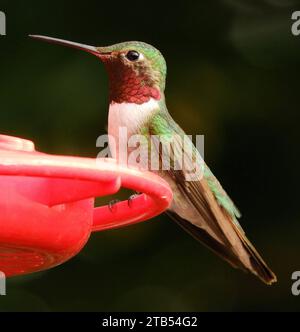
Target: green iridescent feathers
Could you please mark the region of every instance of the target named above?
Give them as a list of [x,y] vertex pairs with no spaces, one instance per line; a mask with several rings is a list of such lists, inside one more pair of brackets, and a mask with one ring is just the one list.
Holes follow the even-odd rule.
[[[178,135],[182,137],[186,134],[184,132],[171,117],[165,108],[165,111],[156,112],[151,119],[149,123],[150,132],[154,135],[158,135],[162,137],[162,140],[166,140],[171,142],[174,135]],[[204,164],[203,173],[204,179],[207,181],[208,185],[219,205],[224,208],[227,212],[233,219],[238,218],[242,215],[240,213],[230,198],[224,190],[219,182],[206,164]],[[198,153],[195,148],[194,152]]]

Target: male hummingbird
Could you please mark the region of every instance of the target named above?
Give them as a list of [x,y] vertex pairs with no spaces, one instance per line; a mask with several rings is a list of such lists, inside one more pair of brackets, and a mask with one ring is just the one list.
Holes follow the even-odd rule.
[[[126,127],[130,135],[141,134],[147,137],[151,135],[176,135],[181,137],[185,134],[178,124],[172,118],[167,109],[164,95],[167,68],[165,60],[160,51],[152,46],[142,42],[125,42],[106,47],[96,47],[48,37],[33,35],[34,38],[83,50],[95,55],[105,64],[109,77],[109,108],[108,129],[109,135],[115,138],[115,142],[119,142],[119,127]],[[240,213],[206,164],[203,167],[203,176],[193,181],[187,181],[186,176],[188,171],[185,167],[178,169],[172,164],[169,170],[160,170],[159,174],[168,182],[173,191],[174,196],[173,201],[167,213],[184,229],[194,237],[234,267],[251,272],[267,284],[271,284],[276,281],[276,277],[247,238],[237,219],[240,217]],[[175,145],[173,149],[173,157],[183,147]],[[113,157],[118,158],[118,145],[112,152]]]

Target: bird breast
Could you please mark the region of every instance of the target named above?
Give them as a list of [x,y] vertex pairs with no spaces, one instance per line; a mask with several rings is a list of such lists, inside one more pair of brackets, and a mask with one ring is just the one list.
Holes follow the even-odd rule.
[[[127,140],[134,134],[139,134],[140,130],[151,116],[155,109],[159,108],[158,102],[154,99],[151,98],[148,102],[142,104],[128,103],[111,103],[109,109],[108,129],[108,133],[110,137],[110,145],[111,153],[113,158],[117,158],[119,143],[120,129],[122,132],[127,131]],[[114,139],[115,144],[111,144],[111,139]]]

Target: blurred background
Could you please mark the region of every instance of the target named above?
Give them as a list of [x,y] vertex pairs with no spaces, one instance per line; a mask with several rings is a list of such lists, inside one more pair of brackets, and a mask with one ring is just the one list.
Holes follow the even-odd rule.
[[189,134],[205,134],[205,159],[244,215],[240,222],[263,256],[278,276],[279,282],[271,287],[266,286],[254,277],[233,269],[191,238],[165,216],[140,224],[119,230],[113,230],[93,235],[82,252],[67,263],[48,271],[8,280],[7,295],[0,297],[0,311],[151,311],[299,311],[300,299],[291,295],[291,273],[300,269],[300,234],[298,173],[299,152],[299,123],[296,119],[299,105],[300,38],[291,34],[291,15],[294,10],[300,10],[300,2],[295,0],[228,0],[167,2],[153,1],[38,1],[15,2],[0,0],[0,10],[5,12],[7,17],[7,35],[0,38],[0,133],[32,139],[39,150],[50,153],[95,157],[99,151],[95,146],[96,138],[106,132],[108,101],[108,80],[103,66],[96,58],[82,52],[28,39],[27,34],[42,34],[100,46],[127,40],[141,40],[152,44],[161,50],[168,62],[168,76],[166,93],[168,108],[175,119]]

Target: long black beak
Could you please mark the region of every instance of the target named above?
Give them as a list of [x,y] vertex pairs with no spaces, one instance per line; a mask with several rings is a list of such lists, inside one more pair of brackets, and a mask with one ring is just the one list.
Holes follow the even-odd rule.
[[82,50],[95,55],[99,57],[110,55],[110,52],[100,52],[97,47],[83,44],[75,42],[45,36],[39,35],[29,35],[29,37],[40,40],[55,44],[57,44],[77,49]]

